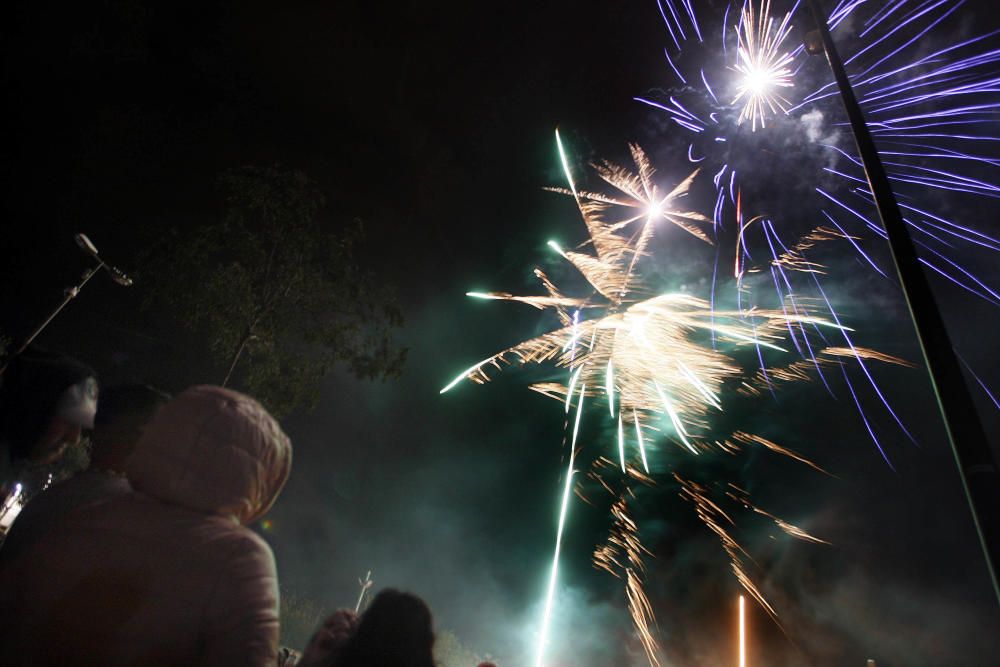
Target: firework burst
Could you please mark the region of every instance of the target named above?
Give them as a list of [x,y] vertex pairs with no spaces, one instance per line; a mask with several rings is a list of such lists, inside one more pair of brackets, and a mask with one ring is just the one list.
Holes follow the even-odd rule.
[[762,0],[759,7],[751,0],[743,10],[737,29],[737,61],[733,68],[738,74],[736,95],[733,104],[743,101],[743,106],[738,119],[738,124],[750,120],[752,132],[756,130],[758,123],[763,129],[768,114],[786,113],[791,104],[779,91],[793,86],[791,64],[794,57],[782,48],[791,28],[791,14],[786,14],[781,23],[776,23],[770,12],[770,0]]
[[[772,390],[778,382],[809,379],[811,367],[842,364],[843,349],[823,345],[822,330],[848,332],[841,323],[813,314],[805,301],[777,309],[751,307],[729,310],[714,308],[707,299],[684,293],[657,293],[642,279],[641,270],[653,233],[668,222],[703,244],[711,244],[710,219],[681,205],[696,174],[667,189],[656,186],[652,165],[641,148],[631,146],[634,171],[606,162],[594,165],[595,174],[612,192],[578,190],[567,167],[568,190],[554,189],[574,197],[589,232],[587,241],[571,251],[550,244],[586,280],[591,294],[569,297],[540,268],[534,271],[546,293],[535,296],[519,296],[503,292],[469,293],[472,297],[524,303],[556,314],[561,326],[499,352],[470,367],[440,391],[447,392],[464,379],[483,384],[507,364],[551,364],[565,371],[565,380],[534,383],[530,388],[562,402],[567,413],[577,405],[553,561],[540,633],[537,665],[543,664],[562,539],[578,453],[577,441],[583,404],[604,401],[616,435],[606,457],[599,448],[588,478],[610,493],[613,527],[607,543],[595,551],[594,564],[622,579],[634,626],[652,665],[660,664],[653,611],[643,591],[643,548],[628,506],[635,485],[650,484],[650,448],[667,441],[677,448],[659,451],[657,470],[670,470],[678,458],[714,452],[733,454],[747,447],[762,447],[813,465],[797,454],[759,436],[739,432],[720,439],[712,437],[712,416],[721,412],[734,395]],[[741,585],[772,613],[743,560],[744,554],[726,525],[732,521],[710,497],[709,489],[677,477],[683,496],[694,503],[698,517],[720,537]],[[790,339],[810,345],[810,357],[772,368],[769,374],[746,369],[745,356],[762,361],[764,353],[795,356]],[[786,271],[816,271],[822,268],[802,261],[793,249],[774,261]],[[883,361],[900,360],[856,347],[851,355]],[[792,536],[805,539],[806,533],[764,512]]]

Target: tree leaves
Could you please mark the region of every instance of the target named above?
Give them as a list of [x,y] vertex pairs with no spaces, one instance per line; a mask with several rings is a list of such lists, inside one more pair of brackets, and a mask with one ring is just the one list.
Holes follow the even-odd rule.
[[382,380],[399,375],[407,352],[393,341],[393,335],[404,319],[392,291],[362,264],[357,252],[366,237],[360,219],[336,229],[320,218],[325,199],[316,184],[301,172],[277,167],[243,167],[225,172],[219,180],[225,199],[225,211],[218,223],[202,227],[187,237],[177,237],[157,264],[149,304],[163,304],[184,324],[201,335],[215,365],[215,376],[200,379],[241,389],[258,397],[276,414],[315,404],[321,381],[337,364],[344,364],[356,377]]

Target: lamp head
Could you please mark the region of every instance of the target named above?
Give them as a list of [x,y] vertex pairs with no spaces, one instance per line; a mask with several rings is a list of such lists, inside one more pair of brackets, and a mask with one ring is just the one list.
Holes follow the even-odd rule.
[[82,233],[78,233],[75,237],[77,245],[85,252],[95,258],[98,258],[98,250],[87,236]]

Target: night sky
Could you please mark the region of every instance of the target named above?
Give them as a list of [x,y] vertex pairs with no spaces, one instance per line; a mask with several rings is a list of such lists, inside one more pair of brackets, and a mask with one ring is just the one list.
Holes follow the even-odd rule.
[[[572,199],[541,189],[563,183],[552,135],[559,125],[578,167],[602,157],[625,161],[629,141],[644,145],[670,179],[686,176],[685,139],[655,111],[632,100],[670,82],[662,54],[667,37],[655,2],[506,4],[184,2],[112,1],[96,3],[17,3],[6,10],[1,31],[7,136],[3,144],[0,330],[19,339],[42,319],[87,265],[72,236],[86,231],[106,256],[138,278],[130,291],[96,278],[39,341],[94,364],[105,383],[142,380],[176,391],[193,382],[219,382],[201,366],[197,342],[179,326],[142,310],[142,258],[170,229],[182,234],[220,216],[216,174],[232,166],[281,164],[307,172],[325,191],[331,225],[362,218],[369,234],[364,261],[395,289],[407,319],[398,337],[411,351],[402,378],[384,383],[363,382],[337,371],[326,381],[318,408],[284,420],[296,448],[293,475],[262,532],[276,553],[283,595],[315,607],[354,606],[360,576],[372,569],[376,585],[410,589],[429,600],[439,630],[450,630],[472,651],[513,667],[530,663],[551,552],[565,452],[561,408],[526,388],[530,381],[555,378],[545,369],[509,368],[490,384],[437,393],[461,368],[554,325],[549,316],[523,305],[468,300],[470,289],[536,294],[535,265],[581,288],[545,244],[551,238],[570,248],[587,238]],[[896,470],[880,457],[842,384],[833,383],[834,400],[817,381],[739,406],[726,419],[804,453],[831,473],[830,477],[773,456],[707,459],[694,474],[740,483],[760,505],[832,543],[828,546],[803,543],[748,517],[740,532],[781,623],[751,608],[751,665],[862,665],[867,657],[885,666],[998,664],[1000,618],[924,371],[879,365],[875,375],[918,443],[914,444],[872,403],[872,423]],[[740,591],[716,536],[699,524],[666,473],[635,513],[653,557],[646,579],[668,665],[735,665],[735,600]],[[620,582],[591,568],[590,556],[610,525],[605,507],[578,503],[572,507],[549,664],[594,667],[646,664],[631,631]],[[919,351],[897,288],[860,265],[845,244],[830,255],[829,292],[863,344],[918,362]],[[957,348],[988,386],[1000,387],[997,310],[940,281],[935,288]],[[697,254],[664,242],[656,274],[670,288],[697,291],[712,268]],[[993,200],[970,198],[939,204],[987,233],[998,233]],[[986,2],[969,2],[943,30],[942,40],[996,25]],[[611,446],[607,424],[596,418],[583,423],[583,447]],[[1000,413],[973,387],[979,410],[996,452]],[[773,198],[811,183],[807,165],[770,185]],[[996,256],[965,257],[994,288],[1000,281]],[[289,627],[287,641],[302,642],[301,631]],[[722,2],[696,2],[710,13]]]

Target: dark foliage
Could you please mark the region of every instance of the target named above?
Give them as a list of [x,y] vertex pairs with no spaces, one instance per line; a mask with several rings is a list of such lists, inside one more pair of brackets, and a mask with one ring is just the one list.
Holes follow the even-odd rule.
[[344,364],[356,377],[382,380],[399,375],[407,352],[393,341],[392,334],[402,323],[402,314],[390,289],[364,267],[358,253],[365,232],[360,219],[334,230],[321,216],[325,201],[316,184],[301,172],[276,166],[239,168],[226,171],[219,180],[225,197],[225,210],[220,220],[186,235],[175,234],[151,273],[149,305],[164,305],[186,326],[200,334],[209,349],[216,375],[202,380],[238,387],[258,397],[279,415],[299,406],[314,406],[322,378],[338,364]]

